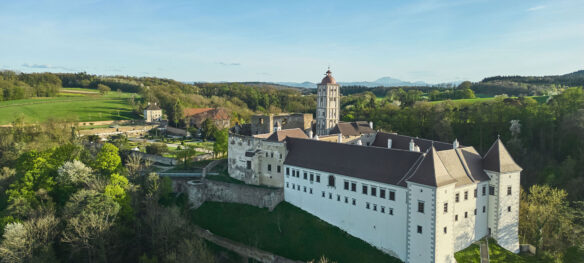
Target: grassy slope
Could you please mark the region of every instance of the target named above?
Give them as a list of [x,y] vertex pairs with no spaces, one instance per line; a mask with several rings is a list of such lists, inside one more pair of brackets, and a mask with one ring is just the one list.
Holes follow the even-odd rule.
[[64,96],[55,97],[5,101],[0,102],[0,124],[8,124],[20,115],[24,116],[25,122],[41,122],[50,118],[67,119],[78,121],[91,121],[114,120],[133,119],[138,117],[133,114],[130,107],[127,103],[127,99],[133,95],[129,93],[125,93],[119,94],[115,92],[110,92],[110,94],[104,96],[94,95],[72,94],[64,94]]
[[279,204],[272,213],[267,210],[245,205],[224,203],[206,202],[196,210],[192,211],[191,217],[193,222],[219,235],[289,258],[299,260],[307,260],[318,259],[323,255],[336,262],[402,262],[397,259],[383,253],[361,240],[351,236],[345,232],[285,202]]
[[[515,254],[499,246],[493,239],[489,239],[489,259],[491,263],[519,263],[538,262],[542,263],[547,262],[537,258],[529,254]],[[478,245],[473,244],[467,248],[456,253],[455,252],[455,257],[458,263],[480,263],[480,250]]]

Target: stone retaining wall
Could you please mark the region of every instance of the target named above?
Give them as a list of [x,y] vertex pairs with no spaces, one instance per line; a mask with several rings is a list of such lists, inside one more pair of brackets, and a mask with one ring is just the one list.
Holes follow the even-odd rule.
[[187,193],[190,202],[194,209],[202,205],[205,201],[209,201],[233,203],[245,204],[263,208],[267,208],[271,211],[281,202],[284,200],[283,189],[277,188],[270,188],[222,182],[204,179],[202,180],[189,180],[191,181],[177,180],[172,181],[176,192],[180,192]]

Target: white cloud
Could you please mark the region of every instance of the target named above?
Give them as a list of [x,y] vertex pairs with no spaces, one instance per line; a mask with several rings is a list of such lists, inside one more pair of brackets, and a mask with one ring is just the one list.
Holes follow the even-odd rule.
[[547,7],[544,5],[539,5],[537,6],[532,7],[526,10],[530,12],[541,10]]

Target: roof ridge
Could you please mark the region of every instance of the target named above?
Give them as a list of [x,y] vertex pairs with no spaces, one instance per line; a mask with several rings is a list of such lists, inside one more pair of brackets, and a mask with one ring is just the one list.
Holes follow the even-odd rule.
[[464,169],[466,174],[473,183],[475,182],[475,180],[472,176],[470,172],[470,170],[468,166],[467,167],[466,158],[463,162],[463,156],[461,156],[460,149],[454,149],[458,157],[458,158],[462,165]]

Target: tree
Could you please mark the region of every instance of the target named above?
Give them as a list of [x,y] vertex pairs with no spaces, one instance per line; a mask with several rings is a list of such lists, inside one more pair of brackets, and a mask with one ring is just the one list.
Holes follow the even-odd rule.
[[215,141],[213,147],[213,151],[215,156],[218,156],[219,154],[224,155],[227,153],[228,149],[228,131],[227,129],[223,129],[215,133]]
[[61,242],[70,244],[73,249],[72,253],[74,254],[86,252],[88,262],[92,262],[97,259],[104,262],[106,252],[105,243],[109,230],[113,226],[121,206],[107,195],[91,190],[82,190],[74,194],[64,208],[63,214],[66,224],[62,234]]
[[148,154],[161,155],[168,152],[168,146],[164,143],[153,143],[146,146],[146,151]]
[[206,119],[201,126],[200,133],[201,131],[201,137],[206,140],[213,139],[215,134],[218,130],[218,129],[214,122],[210,119]]
[[107,93],[111,91],[111,88],[106,85],[102,84],[98,84],[97,87],[98,90],[101,95],[107,95]]
[[25,166],[24,170],[27,170],[21,178],[10,186],[10,188],[6,193],[8,196],[9,208],[13,214],[25,219],[32,210],[42,204],[45,204],[51,201],[50,196],[46,195],[52,190],[55,185],[53,178],[50,173],[53,168],[44,157],[39,157],[32,160],[32,162],[25,162],[20,166]]
[[18,222],[7,224],[1,245],[0,246],[0,257],[3,262],[57,262],[54,252],[52,248],[52,243],[57,234],[57,227],[59,220],[51,213],[28,220],[22,223]]
[[118,148],[114,145],[109,143],[105,143],[102,147],[100,151],[97,155],[94,165],[95,169],[109,174],[115,171],[119,166],[121,162],[121,159],[118,152]]
[[57,181],[62,184],[83,185],[87,186],[91,185],[91,181],[90,177],[92,176],[92,170],[83,163],[77,160],[72,160],[74,161],[65,162],[62,166],[58,168],[58,172]]
[[536,251],[545,250],[560,250],[572,245],[570,242],[575,239],[571,236],[572,234],[573,224],[571,211],[568,206],[567,198],[567,193],[563,190],[544,185],[534,185],[529,188],[529,193],[522,192],[521,196],[520,213],[520,232],[522,237],[528,242],[534,244],[539,249]]

